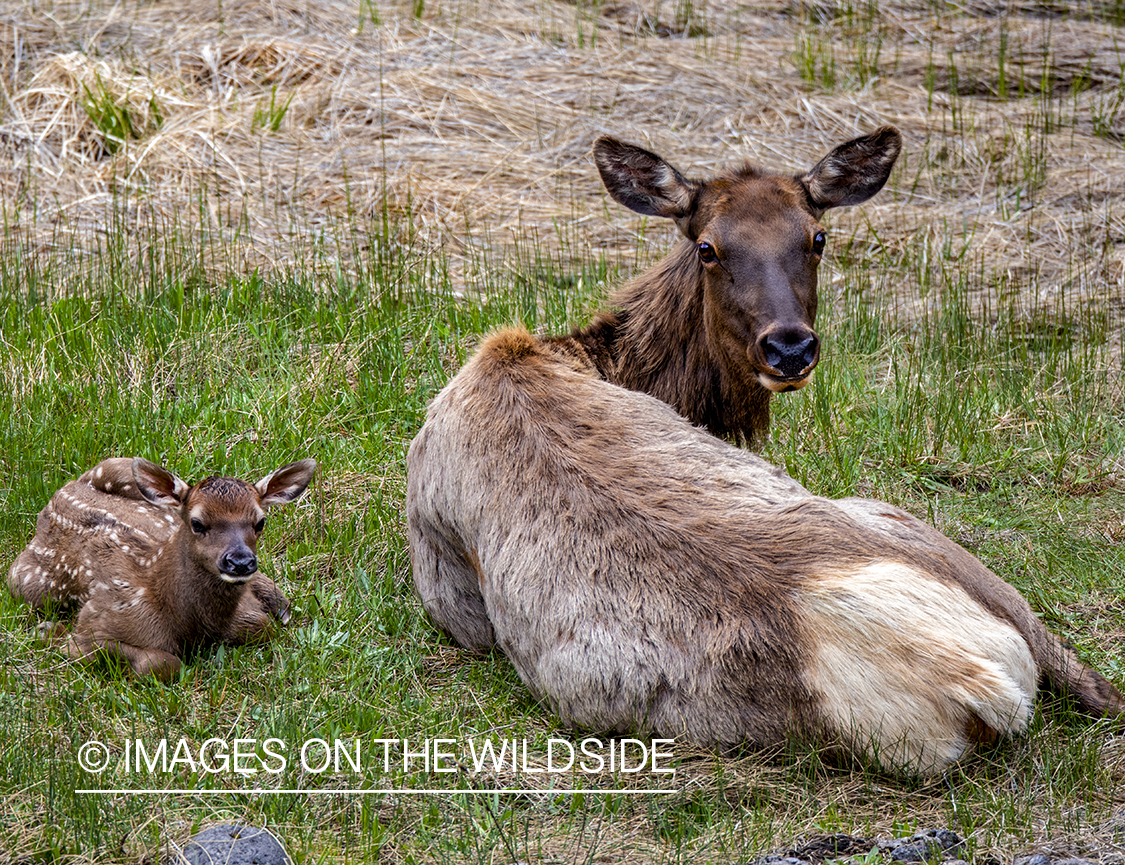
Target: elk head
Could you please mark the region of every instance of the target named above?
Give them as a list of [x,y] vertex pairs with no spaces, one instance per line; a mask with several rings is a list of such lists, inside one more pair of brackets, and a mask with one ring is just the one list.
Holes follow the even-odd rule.
[[727,369],[776,393],[804,387],[818,361],[820,344],[814,325],[817,308],[817,270],[827,243],[827,231],[819,220],[828,208],[862,203],[884,186],[901,148],[901,137],[893,127],[885,127],[837,147],[804,174],[789,176],[768,173],[750,166],[704,181],[687,179],[674,167],[651,151],[604,136],[595,141],[594,157],[605,186],[615,201],[641,214],[671,218],[694,248],[695,283],[702,293],[703,321],[707,341]]
[[206,478],[193,488],[164,468],[137,456],[133,461],[133,473],[139,492],[149,502],[176,515],[185,524],[181,531],[187,541],[188,555],[196,566],[226,583],[240,585],[249,580],[257,570],[256,547],[266,522],[266,511],[269,507],[294,501],[303,493],[311,480],[316,467],[315,460],[306,459],[282,467],[253,484],[233,478],[221,477]]

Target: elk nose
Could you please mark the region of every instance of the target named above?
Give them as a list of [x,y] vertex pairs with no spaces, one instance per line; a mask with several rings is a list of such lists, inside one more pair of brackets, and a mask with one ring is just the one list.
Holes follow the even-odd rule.
[[815,333],[806,329],[790,329],[765,334],[761,340],[761,349],[767,364],[778,371],[783,378],[799,377],[806,369],[817,364],[819,349],[819,342]]
[[247,549],[239,551],[228,551],[221,558],[219,566],[222,573],[234,576],[247,576],[254,573],[257,568],[256,556]]

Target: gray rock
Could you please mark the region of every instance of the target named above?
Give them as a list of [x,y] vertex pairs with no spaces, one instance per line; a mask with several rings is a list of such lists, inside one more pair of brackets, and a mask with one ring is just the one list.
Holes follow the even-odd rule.
[[197,834],[180,853],[176,865],[294,865],[291,859],[279,841],[266,829],[239,824],[223,824],[210,827]]
[[803,845],[787,852],[785,856],[814,863],[843,859],[854,856],[868,854],[875,846],[875,842],[868,838],[840,833],[815,837]]
[[964,841],[953,831],[942,829],[934,829],[921,832],[909,837],[894,839],[888,842],[879,842],[880,851],[889,855],[892,860],[903,862],[924,862],[936,859],[955,859],[964,851]]
[[905,843],[893,848],[890,852],[891,859],[900,862],[912,863],[917,862],[926,862],[931,858],[929,849],[925,843],[921,842],[915,843]]
[[1033,854],[1035,855],[1021,857],[1017,858],[1013,861],[1013,865],[1051,865],[1051,861],[1050,857],[1044,854]]

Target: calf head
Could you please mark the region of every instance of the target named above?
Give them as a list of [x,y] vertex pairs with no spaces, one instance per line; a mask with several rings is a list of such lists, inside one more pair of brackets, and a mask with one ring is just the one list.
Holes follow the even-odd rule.
[[615,201],[641,214],[671,218],[695,248],[696,281],[691,284],[702,291],[703,326],[712,349],[730,369],[774,392],[799,389],[806,384],[819,358],[819,339],[813,327],[817,309],[817,269],[827,242],[827,232],[818,220],[828,208],[858,204],[875,195],[886,182],[901,148],[901,137],[893,127],[886,127],[838,146],[804,174],[789,177],[763,172],[751,166],[704,181],[686,179],[674,166],[647,150],[603,136],[594,143],[594,157],[605,186]]
[[248,581],[257,570],[256,546],[265,525],[266,512],[269,507],[294,501],[303,493],[312,478],[316,465],[315,460],[307,459],[281,467],[254,484],[228,477],[210,477],[192,487],[165,469],[138,456],[133,461],[133,474],[140,494],[152,504],[176,514],[185,525],[188,554],[196,567],[226,583],[237,585]]

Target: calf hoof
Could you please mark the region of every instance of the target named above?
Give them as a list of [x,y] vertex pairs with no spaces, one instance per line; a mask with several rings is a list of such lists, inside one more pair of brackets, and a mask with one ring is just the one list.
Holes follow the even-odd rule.
[[68,631],[66,626],[60,622],[50,621],[44,621],[37,626],[37,639],[44,644],[50,644],[58,641],[67,636]]

